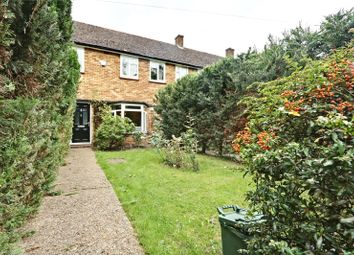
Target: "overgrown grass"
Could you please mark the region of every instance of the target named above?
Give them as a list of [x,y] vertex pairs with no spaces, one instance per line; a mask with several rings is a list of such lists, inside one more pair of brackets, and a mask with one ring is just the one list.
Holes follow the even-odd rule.
[[[105,172],[131,221],[147,254],[157,255],[162,254],[199,254],[221,254],[221,248],[220,229],[216,207],[227,204],[235,204],[246,206],[244,196],[247,190],[251,189],[249,176],[244,178],[241,166],[229,161],[207,156],[198,156],[201,171],[197,172],[171,168],[163,165],[157,153],[151,149],[137,149],[119,152],[96,152],[98,162]],[[116,164],[108,162],[113,158],[122,158],[127,162]]]

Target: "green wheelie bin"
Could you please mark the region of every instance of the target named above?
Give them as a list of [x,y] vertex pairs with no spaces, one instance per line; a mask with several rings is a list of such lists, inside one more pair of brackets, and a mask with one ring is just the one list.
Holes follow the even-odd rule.
[[223,251],[223,255],[235,255],[242,254],[237,250],[241,249],[245,249],[247,246],[246,241],[251,237],[245,228],[245,225],[253,224],[261,222],[263,215],[260,214],[251,216],[247,215],[247,210],[241,208],[236,205],[229,205],[220,207],[217,208],[219,215],[219,220],[221,228],[222,247]]

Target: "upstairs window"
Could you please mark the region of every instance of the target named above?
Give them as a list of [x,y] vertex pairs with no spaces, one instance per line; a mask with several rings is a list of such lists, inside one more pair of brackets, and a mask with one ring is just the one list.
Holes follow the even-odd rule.
[[85,72],[85,52],[84,48],[78,47],[76,47],[76,49],[78,57],[78,61],[80,65],[80,72],[83,73]]
[[181,78],[187,75],[188,73],[188,68],[180,67],[181,66],[176,66],[176,72],[175,79],[176,81]]
[[165,82],[165,65],[164,63],[154,62],[151,61],[150,64],[150,80],[152,81],[161,82]]
[[121,54],[120,63],[120,77],[124,78],[137,79],[138,79],[138,58],[130,57],[122,55]]

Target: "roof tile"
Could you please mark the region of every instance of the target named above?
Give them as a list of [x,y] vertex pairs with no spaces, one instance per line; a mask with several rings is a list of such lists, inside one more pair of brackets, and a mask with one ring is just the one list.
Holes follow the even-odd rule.
[[197,67],[203,67],[211,64],[221,59],[222,57],[186,48],[180,48],[172,44],[167,43],[147,38],[126,33],[112,30],[100,27],[79,22],[74,22],[74,26],[73,41],[78,44],[95,47],[106,49],[119,52],[125,52],[145,57],[187,65]]

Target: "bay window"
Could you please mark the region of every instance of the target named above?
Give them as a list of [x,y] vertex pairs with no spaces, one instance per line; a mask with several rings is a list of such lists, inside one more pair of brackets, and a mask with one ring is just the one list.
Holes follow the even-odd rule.
[[118,103],[120,104],[115,104],[111,106],[113,116],[119,116],[123,118],[126,117],[130,119],[133,123],[135,125],[136,131],[139,131],[145,133],[147,132],[147,114],[145,111],[145,106],[140,104],[136,104]]

